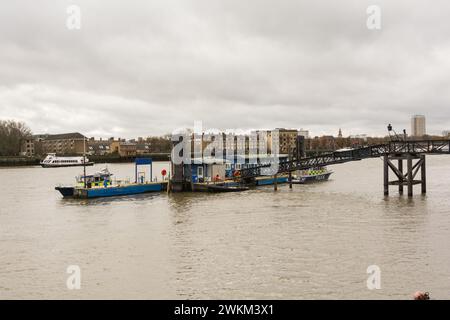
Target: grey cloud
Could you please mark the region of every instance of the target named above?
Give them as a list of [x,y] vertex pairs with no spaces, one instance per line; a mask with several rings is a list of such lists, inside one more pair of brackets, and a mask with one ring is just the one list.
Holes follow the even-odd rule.
[[[23,1],[7,2],[1,5],[0,18],[0,118],[14,118],[26,121],[35,132],[81,131],[93,135],[130,137],[171,132],[175,128],[193,125],[193,120],[203,120],[205,126],[224,128],[308,127],[316,134],[335,134],[341,126],[345,133],[385,134],[385,124],[391,122],[400,128],[409,128],[409,116],[424,112],[434,133],[450,128],[449,110],[450,26],[447,15],[450,8],[448,1],[435,0],[432,5],[425,0],[401,1],[376,1],[382,9],[382,30],[373,32],[366,28],[366,8],[375,2],[350,0],[338,1],[238,0],[104,1]],[[77,3],[82,9],[82,30],[70,32],[65,26],[66,6]]]

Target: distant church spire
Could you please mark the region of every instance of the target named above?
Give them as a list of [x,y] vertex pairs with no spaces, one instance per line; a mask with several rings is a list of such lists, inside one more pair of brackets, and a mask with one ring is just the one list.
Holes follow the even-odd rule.
[[338,137],[341,138],[342,138],[342,132],[341,127],[339,130]]

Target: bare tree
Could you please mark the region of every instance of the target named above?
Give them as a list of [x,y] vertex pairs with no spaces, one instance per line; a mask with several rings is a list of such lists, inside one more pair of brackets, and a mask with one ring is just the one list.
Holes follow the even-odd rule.
[[31,136],[31,131],[28,126],[24,123],[11,120],[0,120],[0,156],[16,156],[20,154],[22,144],[25,139]]
[[170,138],[170,135],[165,135],[161,137],[147,137],[146,142],[150,144],[150,152],[155,153],[170,153],[172,145]]

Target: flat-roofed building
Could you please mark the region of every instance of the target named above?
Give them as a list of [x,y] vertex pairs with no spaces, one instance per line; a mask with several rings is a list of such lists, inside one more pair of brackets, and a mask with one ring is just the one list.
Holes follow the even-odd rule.
[[279,148],[278,153],[281,154],[288,154],[294,152],[297,146],[298,129],[292,129],[278,128],[268,132],[268,152],[272,153],[278,150],[274,150],[274,146],[275,132],[278,132],[278,144]]
[[84,142],[87,138],[85,136],[77,132],[71,133],[48,135],[41,135],[40,148],[41,146],[42,153],[53,153],[65,155],[69,155],[84,154]]
[[31,157],[35,155],[35,145],[33,137],[29,136],[31,137],[26,137],[22,142],[21,151],[21,155]]
[[248,137],[248,150],[247,154],[252,155],[263,155],[268,153],[269,143],[269,131],[263,130],[254,130],[256,131],[252,131]]
[[149,143],[144,142],[143,140],[141,141],[137,140],[139,141],[136,145],[136,154],[139,155],[143,155],[150,154],[151,152],[151,144]]
[[424,115],[413,115],[411,119],[411,135],[414,137],[422,137],[426,135],[426,119]]
[[105,140],[101,139],[100,140],[96,140],[92,138],[88,141],[87,152],[88,154],[101,156],[106,155],[112,153],[110,142],[109,140]]
[[111,141],[110,144],[111,152],[119,154],[121,157],[125,157],[136,156],[137,152],[137,144],[134,142],[128,142],[120,139],[116,141]]

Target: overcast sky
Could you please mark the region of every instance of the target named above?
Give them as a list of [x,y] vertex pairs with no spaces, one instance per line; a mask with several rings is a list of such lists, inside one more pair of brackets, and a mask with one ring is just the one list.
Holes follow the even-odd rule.
[[[202,120],[205,126],[222,129],[239,128],[268,128],[281,127],[309,129],[313,134],[336,134],[341,127],[344,135],[365,133],[375,135],[386,134],[386,124],[392,123],[394,128],[410,130],[411,114],[426,114],[429,133],[439,133],[450,128],[450,2],[446,0],[403,0],[389,1],[343,0],[338,1],[236,0],[177,0],[117,1],[73,0],[33,1],[13,0],[0,3],[0,119],[13,119],[26,122],[35,133],[57,133],[78,131],[89,136],[111,136],[128,138],[169,133],[180,127],[192,127],[194,120]],[[69,30],[66,26],[67,6],[77,4],[81,10],[81,30]],[[378,4],[381,9],[381,30],[369,30],[366,25],[368,5]]]

